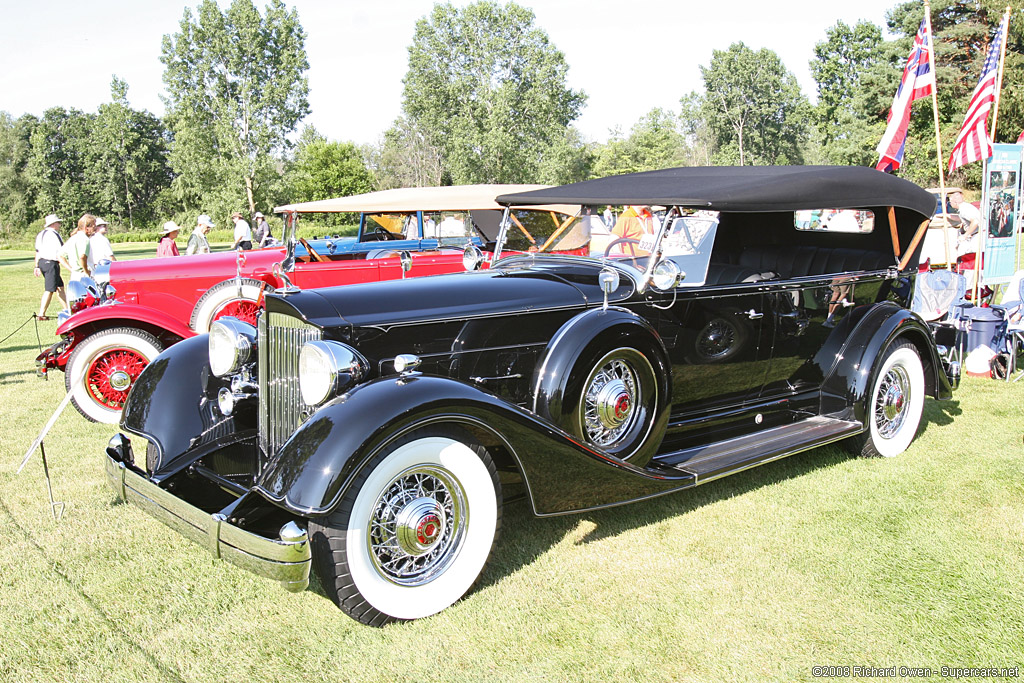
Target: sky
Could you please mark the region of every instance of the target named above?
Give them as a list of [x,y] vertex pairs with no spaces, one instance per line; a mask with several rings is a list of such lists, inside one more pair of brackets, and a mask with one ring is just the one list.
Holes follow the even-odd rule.
[[[837,3],[812,0],[695,2],[691,0],[517,0],[536,14],[535,25],[543,29],[568,61],[568,86],[586,92],[589,101],[575,124],[589,141],[604,142],[615,127],[625,132],[653,107],[679,111],[679,98],[702,87],[699,66],[709,64],[714,50],[724,50],[738,40],[755,49],[766,47],[776,52],[813,102],[815,86],[808,67],[815,43],[824,39],[826,29],[840,20],[851,25],[863,19],[885,27],[885,13],[900,0],[865,0]],[[2,0],[4,48],[0,53],[0,109],[16,117],[28,112],[40,116],[48,107],[59,106],[93,112],[110,98],[110,79],[114,74],[128,83],[130,105],[162,116],[163,66],[159,61],[162,36],[178,31],[184,9],[199,3],[169,0]],[[428,15],[434,3],[428,0],[284,0],[296,8],[307,35],[311,113],[304,121],[332,140],[375,143],[400,113],[403,77],[416,21]],[[261,10],[266,0],[255,0]],[[224,8],[230,0],[218,0]]]

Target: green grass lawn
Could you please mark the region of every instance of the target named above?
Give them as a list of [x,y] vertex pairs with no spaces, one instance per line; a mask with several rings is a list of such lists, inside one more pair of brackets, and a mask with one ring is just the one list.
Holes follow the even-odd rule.
[[[63,374],[44,381],[33,376],[37,334],[32,321],[0,346],[0,681],[383,681],[795,681],[814,680],[813,666],[1024,666],[1024,381],[1014,384],[967,378],[951,402],[927,401],[919,438],[904,455],[888,460],[853,459],[838,447],[821,448],[697,488],[633,505],[570,517],[535,519],[523,502],[506,507],[502,540],[477,590],[436,617],[376,630],[345,617],[314,585],[299,596],[211,557],[206,552],[132,506],[114,503],[103,476],[102,450],[116,428],[88,423],[70,406],[45,442],[55,496],[67,504],[62,521],[52,521],[38,452],[21,475],[14,474],[23,454],[64,395]],[[14,331],[37,307],[43,281],[32,277],[30,252],[0,250],[0,339]],[[116,246],[126,256],[152,255],[154,244]],[[43,345],[52,343],[56,321],[37,324]]]

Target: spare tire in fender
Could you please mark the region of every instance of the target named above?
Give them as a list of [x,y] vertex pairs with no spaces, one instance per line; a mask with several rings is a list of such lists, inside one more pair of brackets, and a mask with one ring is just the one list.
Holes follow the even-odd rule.
[[190,327],[200,334],[208,332],[213,321],[222,316],[233,316],[255,326],[255,318],[262,292],[266,285],[261,280],[250,278],[242,278],[240,282],[233,278],[218,283],[205,292],[195,305],[191,316]]
[[647,321],[627,309],[612,307],[607,310],[594,309],[575,317],[563,325],[553,339],[534,376],[534,411],[574,436],[587,446],[641,467],[658,451],[667,424],[670,401],[670,367],[664,347],[657,333]]

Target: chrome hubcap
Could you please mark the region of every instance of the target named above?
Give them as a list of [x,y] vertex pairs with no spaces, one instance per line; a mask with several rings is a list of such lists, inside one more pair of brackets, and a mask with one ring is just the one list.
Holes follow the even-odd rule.
[[468,521],[465,491],[460,483],[449,471],[437,466],[416,466],[401,473],[382,492],[374,506],[367,528],[367,540],[370,557],[376,570],[386,580],[403,586],[415,586],[428,583],[445,571],[458,554],[465,537]]
[[112,388],[117,391],[125,391],[131,386],[131,378],[129,374],[122,370],[117,370],[110,375],[109,382]]
[[879,433],[884,438],[891,438],[899,431],[905,420],[910,399],[910,379],[906,369],[901,366],[893,366],[885,375],[880,382],[875,407],[875,423]]
[[632,425],[636,414],[635,407],[639,398],[637,377],[629,364],[620,359],[613,359],[600,367],[592,376],[584,397],[583,422],[585,432],[589,440],[599,446],[608,446],[622,437]]
[[418,556],[427,553],[441,537],[442,532],[445,527],[445,513],[443,507],[433,498],[423,497],[414,500],[404,506],[399,512],[396,518],[396,537],[399,547],[406,553],[412,556]]

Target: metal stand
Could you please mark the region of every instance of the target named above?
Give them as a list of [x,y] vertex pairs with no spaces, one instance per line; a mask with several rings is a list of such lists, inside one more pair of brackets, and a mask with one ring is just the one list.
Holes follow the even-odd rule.
[[[41,453],[51,512],[55,521],[60,521],[66,505],[63,501],[55,501],[52,489],[52,484],[48,469],[43,440],[46,435],[71,400],[72,392],[67,392],[65,396],[39,435],[27,451],[16,473],[21,473],[37,446]],[[57,511],[58,507],[60,511],[59,516]]]
[[48,467],[43,442],[40,442],[39,445],[46,483],[48,492],[49,504],[54,521],[60,521],[66,506],[64,501],[55,501],[53,495],[51,479],[48,471]]

